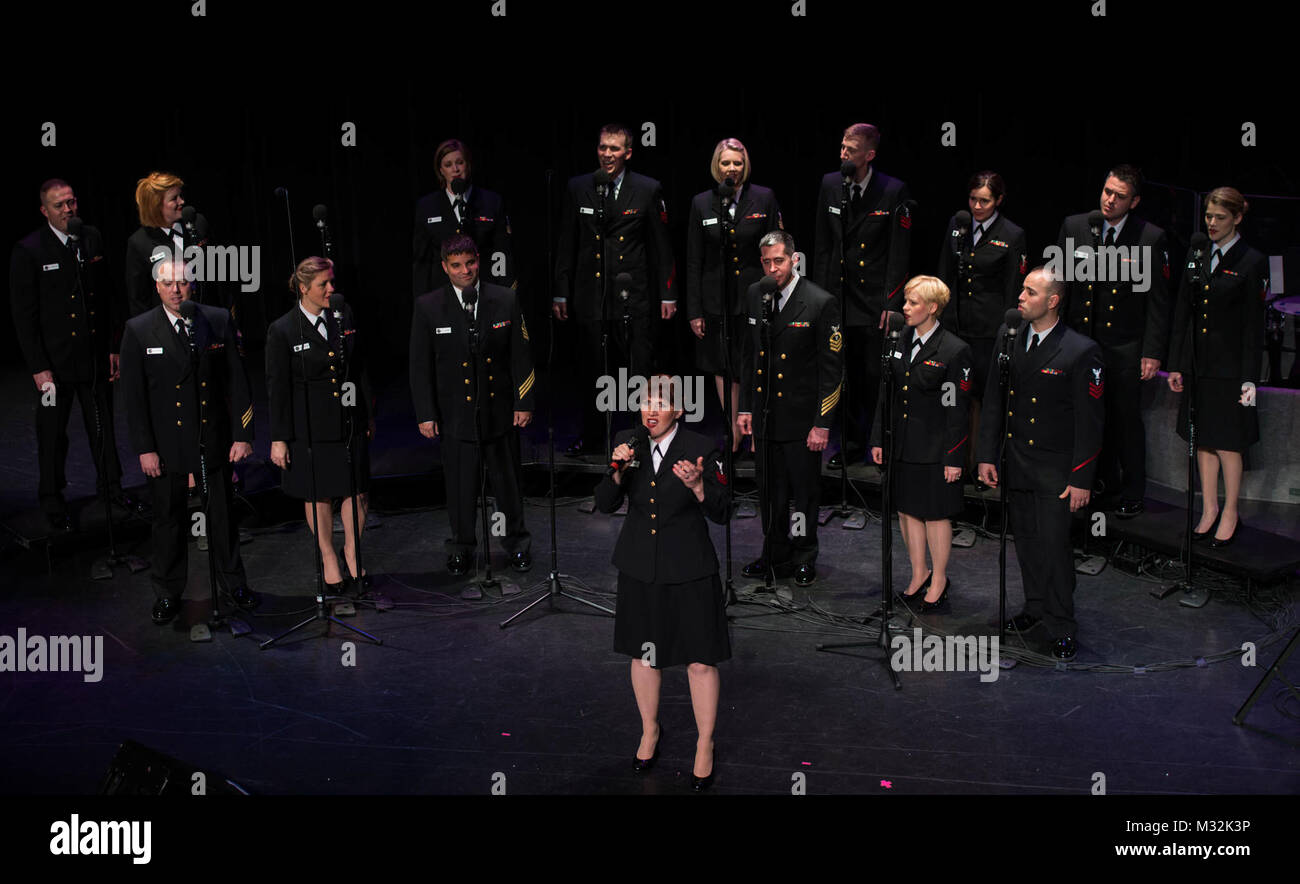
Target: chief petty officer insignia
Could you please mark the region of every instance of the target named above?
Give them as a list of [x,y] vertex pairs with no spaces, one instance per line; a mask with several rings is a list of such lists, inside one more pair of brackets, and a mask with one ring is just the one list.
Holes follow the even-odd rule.
[[840,353],[843,341],[842,334],[838,325],[831,325],[832,332],[829,339],[829,346],[832,353]]

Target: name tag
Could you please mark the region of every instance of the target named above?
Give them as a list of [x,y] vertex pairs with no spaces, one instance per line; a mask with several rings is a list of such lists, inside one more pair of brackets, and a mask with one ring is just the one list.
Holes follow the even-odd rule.
[[579,207],[579,214],[594,215],[595,213],[595,209],[588,207]]
[[707,218],[702,220],[702,226],[710,226],[715,225],[719,222],[717,218]]
[[1087,259],[1092,257],[1091,252],[1076,249],[1074,252],[1074,258],[1080,258]]
[[58,263],[54,263],[48,264],[42,266],[43,271],[48,271],[59,270],[60,264]]
[[747,322],[751,325],[757,325],[757,319],[754,317],[749,317]]
[[437,327],[435,330],[435,334],[449,334],[453,331],[451,327]]
[[841,213],[840,208],[836,206],[828,206],[828,212],[835,215],[840,215]]
[[159,355],[163,354],[163,348],[159,347],[150,347],[146,349],[146,355]]
[[891,354],[892,358],[901,359],[903,358],[903,354],[899,351],[895,351]]
[[440,223],[442,220],[442,216],[436,216],[427,218],[427,223],[431,224]]
[[295,345],[294,346],[292,351],[296,353],[306,349],[310,349],[311,345],[308,341],[301,344]]

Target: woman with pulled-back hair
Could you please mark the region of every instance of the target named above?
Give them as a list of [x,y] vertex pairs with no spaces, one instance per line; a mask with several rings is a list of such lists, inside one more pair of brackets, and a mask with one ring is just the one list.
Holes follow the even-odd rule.
[[[357,573],[352,511],[357,506],[357,527],[364,529],[370,480],[368,442],[374,432],[373,399],[350,307],[344,303],[340,318],[334,319],[330,301],[335,292],[333,262],[318,256],[300,261],[288,284],[298,299],[297,304],[269,326],[266,344],[266,369],[270,401],[271,459],[281,470],[284,494],[304,501],[307,526],[319,525],[319,541],[326,590],[336,594],[364,575]],[[342,497],[341,518],[344,529],[347,575],[332,544],[333,521],[332,500]],[[352,497],[348,449],[356,466],[356,498]],[[341,339],[343,361],[338,359]]]
[[[1218,187],[1205,198],[1204,218],[1211,248],[1203,255],[1199,282],[1191,270],[1185,270],[1176,306],[1170,352],[1168,385],[1179,394],[1190,384],[1196,405],[1197,460],[1203,496],[1202,516],[1193,530],[1193,539],[1217,548],[1233,543],[1241,523],[1237,504],[1244,468],[1243,453],[1260,438],[1255,391],[1260,378],[1269,269],[1267,257],[1243,241],[1238,229],[1249,206],[1240,192],[1230,187]],[[1176,432],[1187,440],[1188,396],[1181,396]],[[1224,482],[1224,500],[1221,510],[1218,500],[1218,477],[1221,470]],[[1188,264],[1195,259],[1189,251]]]

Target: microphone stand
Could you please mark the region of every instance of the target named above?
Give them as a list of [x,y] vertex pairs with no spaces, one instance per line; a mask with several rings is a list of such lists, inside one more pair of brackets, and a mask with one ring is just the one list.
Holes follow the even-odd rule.
[[[548,593],[536,599],[498,625],[503,630],[513,621],[543,601],[548,601],[548,612],[556,612],[555,600],[560,595],[613,615],[613,610],[567,591],[561,581],[558,566],[558,551],[556,525],[556,486],[554,424],[554,399],[547,407],[549,495],[549,523],[551,567],[547,582]],[[553,190],[553,170],[548,169],[546,174],[547,182],[547,267],[553,267],[552,241],[553,235],[551,228],[553,214],[552,196]],[[555,334],[555,319],[553,311],[548,311],[549,332],[547,362],[547,377],[552,377]]]
[[[725,431],[724,438],[724,460],[727,479],[726,490],[728,517],[724,526],[725,560],[725,572],[724,593],[726,605],[736,603],[737,599],[733,581],[732,560],[732,484],[735,480],[734,467],[734,429],[732,417],[732,370],[729,346],[733,299],[732,291],[739,288],[733,281],[737,274],[728,272],[727,259],[729,242],[735,249],[736,223],[721,206],[718,216],[723,229],[720,239],[720,258],[721,314],[720,337],[723,371],[723,404]],[[739,194],[733,191],[733,197],[739,201]]]
[[[357,598],[366,597],[371,582],[363,567],[362,541],[361,526],[365,523],[359,516],[360,499],[358,491],[359,485],[358,471],[359,459],[354,454],[354,446],[359,444],[356,423],[356,404],[350,406],[345,403],[342,410],[343,434],[345,439],[351,501],[351,513],[357,573],[355,583],[358,589]],[[337,374],[343,381],[343,387],[348,383],[350,366],[346,354],[346,342],[342,325],[342,311],[331,309],[328,326],[337,360]],[[362,391],[358,380],[353,382],[356,395],[360,396]],[[344,551],[342,566],[347,568],[346,555]]]
[[1188,268],[1192,277],[1187,289],[1189,371],[1183,373],[1184,385],[1183,395],[1187,397],[1188,414],[1187,419],[1188,440],[1187,445],[1187,477],[1185,497],[1186,514],[1185,521],[1186,555],[1184,579],[1151,592],[1156,598],[1163,599],[1176,591],[1181,591],[1184,595],[1179,600],[1180,605],[1196,608],[1203,607],[1209,600],[1209,590],[1196,587],[1194,579],[1193,527],[1197,450],[1197,432],[1198,420],[1196,402],[1196,380],[1197,364],[1194,325],[1196,291],[1202,284],[1205,277],[1204,254],[1194,260],[1192,267]]
[[[849,465],[847,447],[847,424],[851,417],[848,406],[850,401],[849,390],[850,381],[846,362],[843,363],[841,375],[843,387],[842,401],[845,405],[840,410],[839,438],[841,467],[840,486],[841,497],[837,506],[826,508],[824,515],[819,512],[819,524],[824,525],[834,517],[843,519],[842,528],[848,530],[862,530],[867,522],[865,512],[849,505],[847,494]],[[847,324],[848,276],[847,253],[849,241],[850,177],[846,175],[842,180],[840,217],[841,221],[841,264],[842,282],[839,300],[841,333],[847,335]]]
[[[601,347],[603,372],[605,377],[609,377],[609,330],[610,325],[609,310],[609,264],[607,254],[608,242],[606,226],[606,197],[611,184],[597,185],[598,201],[596,211],[596,225],[599,232],[597,237],[601,268],[598,274],[601,281]],[[606,410],[604,418],[605,427],[604,452],[607,456],[612,449],[612,411]],[[580,512],[591,513],[596,511],[594,495],[578,506]],[[629,346],[629,361],[631,351]]]
[[[773,593],[783,601],[792,601],[793,595],[787,586],[775,584],[775,564],[772,554],[773,543],[772,536],[777,520],[777,503],[771,499],[771,442],[768,431],[772,397],[769,392],[763,399],[761,433],[755,431],[754,438],[762,446],[763,480],[760,486],[761,500],[767,500],[768,513],[764,528],[766,571],[762,585],[748,587],[749,592]],[[772,361],[771,311],[780,295],[780,291],[774,291],[769,301],[765,302],[760,313],[760,338],[764,360],[764,374],[770,384]],[[784,516],[786,513],[786,501],[782,500],[780,506]]]
[[[226,625],[230,626],[232,634],[237,637],[252,632],[251,627],[238,616],[226,616],[221,613],[218,592],[218,582],[216,562],[217,548],[211,541],[212,514],[211,505],[211,485],[212,479],[208,465],[208,446],[205,428],[206,399],[203,398],[201,382],[201,356],[196,338],[198,323],[186,322],[190,351],[191,375],[195,384],[195,416],[199,442],[199,473],[197,477],[201,491],[202,509],[204,516],[203,536],[209,540],[207,554],[211,604],[211,614],[206,624],[197,624],[191,628],[190,637],[192,641],[198,642],[210,640],[212,632]],[[202,317],[202,311],[196,305],[195,316]],[[237,536],[234,541],[234,549],[238,547]],[[228,511],[227,518],[233,517]]]
[[[1004,438],[1000,440],[997,467],[1000,512],[999,547],[999,646],[1005,646],[1006,636],[1007,563],[1008,485],[1006,473],[1006,446]],[[999,394],[1001,402],[1001,414],[1006,415],[1010,410],[1010,372],[1013,352],[1019,341],[1018,329],[1009,328],[1001,351],[998,355],[999,375]],[[1013,659],[1009,665],[1015,665]]]
[[492,574],[489,518],[486,493],[487,473],[481,426],[484,394],[481,383],[484,372],[479,364],[482,356],[476,309],[483,302],[479,298],[474,305],[466,305],[465,316],[468,326],[468,337],[473,378],[475,446],[479,463],[479,485],[478,506],[480,511],[483,542],[484,576],[481,581],[470,581],[461,592],[461,599],[476,600],[483,598],[483,590],[499,589],[503,597],[520,593],[518,586],[508,581],[498,581]]
[[82,332],[91,350],[91,387],[95,426],[94,452],[108,536],[108,550],[105,556],[97,559],[91,565],[91,579],[112,579],[114,567],[125,565],[131,573],[137,573],[147,568],[148,564],[138,556],[119,553],[116,546],[109,486],[107,479],[107,435],[99,399],[99,355],[96,351],[94,330],[89,317],[90,309],[89,298],[84,288],[82,276],[84,267],[78,242],[74,242],[76,258],[76,290],[82,306]]
[[874,642],[833,643],[816,645],[818,651],[836,651],[840,649],[875,646],[882,652],[879,660],[891,677],[896,690],[902,690],[900,674],[892,667],[889,640],[890,625],[893,618],[892,563],[892,526],[893,506],[891,489],[893,473],[894,433],[894,407],[895,375],[889,361],[891,352],[898,342],[898,332],[892,330],[882,338],[882,351],[880,356],[883,385],[881,408],[883,461],[881,522],[882,538],[881,585],[882,602],[876,612],[864,618],[864,623],[878,622],[878,635]]

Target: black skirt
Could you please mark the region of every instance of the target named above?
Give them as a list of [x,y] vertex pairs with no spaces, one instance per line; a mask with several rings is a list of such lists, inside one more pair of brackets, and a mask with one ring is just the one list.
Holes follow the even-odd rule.
[[943,480],[944,466],[939,463],[914,463],[894,461],[892,489],[894,506],[898,512],[926,521],[932,521],[954,518],[964,510],[963,485],[961,481],[949,483]]
[[[1217,378],[1198,378],[1194,381],[1197,406],[1197,443],[1199,448],[1244,452],[1260,438],[1257,406],[1240,406],[1241,386],[1239,381]],[[1181,396],[1176,430],[1180,438],[1187,439],[1188,396],[1185,391]]]
[[645,660],[655,669],[690,663],[716,664],[730,658],[731,650],[720,579],[716,573],[692,582],[677,584],[647,584],[619,572],[614,637],[614,651]]
[[[315,499],[319,501],[351,496],[347,445],[341,441],[329,442],[316,442],[311,449],[314,459],[316,488]],[[305,501],[312,499],[312,470],[308,469],[308,449],[305,439],[292,441],[289,445],[290,466],[282,474],[282,491],[288,496]],[[356,466],[357,493],[368,493],[370,482],[370,467],[368,442],[362,434],[353,444],[353,456]]]
[[[723,376],[724,370],[722,340],[722,316],[705,315],[705,334],[703,338],[695,338],[696,364],[699,371],[719,376]],[[745,315],[732,316],[728,328],[728,352],[730,356],[730,375],[734,381],[740,378],[743,355],[743,343],[750,330]]]

